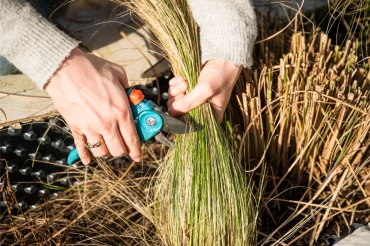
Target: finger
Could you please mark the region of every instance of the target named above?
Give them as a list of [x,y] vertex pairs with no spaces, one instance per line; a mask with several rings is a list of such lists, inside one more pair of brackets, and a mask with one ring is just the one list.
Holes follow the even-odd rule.
[[212,90],[207,83],[201,83],[203,84],[198,84],[190,93],[172,103],[172,104],[168,109],[170,115],[178,115],[186,113],[195,108],[206,102],[212,95],[213,94]]
[[182,93],[185,93],[187,89],[188,85],[185,81],[181,81],[181,82],[175,84],[169,87],[168,92],[169,97],[171,98],[176,96]]
[[90,163],[91,159],[90,154],[86,146],[86,139],[84,135],[77,132],[72,129],[71,128],[71,132],[74,139],[74,142],[76,146],[78,153],[79,156],[83,164],[86,165]]
[[[87,139],[88,146],[90,147],[90,151],[92,152],[95,157],[108,157],[110,154],[106,146],[103,138],[102,135],[94,133],[86,133],[85,135]],[[91,145],[95,145],[99,143],[101,145],[98,147],[91,147]]]
[[113,131],[106,131],[102,134],[106,145],[108,150],[111,154],[112,156],[117,157],[123,156],[128,154],[128,152],[126,147],[123,141],[120,133],[116,125],[112,130]]
[[171,98],[167,101],[167,108],[169,108],[173,103],[174,102],[177,100],[178,100],[186,95],[186,93],[181,93],[176,96]]
[[186,82],[182,76],[177,76],[173,78],[169,81],[169,86],[172,86],[178,83],[182,82]]
[[140,140],[137,133],[136,129],[133,123],[133,120],[128,121],[122,120],[119,124],[119,129],[125,144],[127,146],[128,152],[131,158],[136,162],[140,162],[142,153],[140,145]]

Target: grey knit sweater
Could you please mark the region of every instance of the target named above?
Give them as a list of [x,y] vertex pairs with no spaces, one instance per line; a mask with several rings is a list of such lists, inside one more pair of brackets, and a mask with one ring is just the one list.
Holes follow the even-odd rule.
[[[58,29],[41,16],[28,4],[23,0],[0,0],[0,56],[4,56],[20,70],[27,75],[41,88],[47,83],[64,60],[79,43]],[[256,35],[256,18],[250,0],[189,0],[193,15],[200,29],[200,37],[202,57],[202,63],[212,59],[223,60],[242,65],[247,66],[252,64],[252,50]]]

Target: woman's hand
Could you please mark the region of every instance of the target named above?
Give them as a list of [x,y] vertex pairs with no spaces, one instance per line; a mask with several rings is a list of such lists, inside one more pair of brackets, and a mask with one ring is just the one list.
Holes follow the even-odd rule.
[[168,93],[170,98],[168,102],[168,110],[171,115],[177,115],[186,113],[195,108],[208,101],[210,102],[214,110],[216,118],[220,123],[223,118],[224,112],[230,99],[230,96],[233,88],[241,71],[242,67],[225,61],[213,60],[209,60],[200,73],[197,86],[187,95],[186,92],[188,86],[186,81],[180,76],[178,76],[170,80],[169,85],[170,85]]
[[140,143],[133,120],[128,100],[124,88],[128,87],[127,77],[123,68],[93,55],[86,54],[78,49],[74,49],[71,54],[63,63],[45,87],[52,99],[57,109],[65,119],[71,129],[80,158],[84,164],[90,163],[91,159],[86,145],[88,143],[93,145],[101,141],[101,146],[96,148],[91,148],[94,155],[100,157],[111,156],[121,156],[129,154],[134,161],[139,162],[141,159],[141,152]]

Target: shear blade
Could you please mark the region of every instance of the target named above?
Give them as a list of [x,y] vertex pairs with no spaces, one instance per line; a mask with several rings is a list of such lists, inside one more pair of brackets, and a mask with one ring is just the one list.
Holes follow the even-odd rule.
[[161,143],[170,148],[174,147],[174,144],[170,141],[160,132],[155,136],[155,138],[156,140]]
[[184,123],[184,122],[173,117],[161,112],[158,112],[161,116],[163,119],[164,123],[162,129],[164,131],[168,133],[175,134],[182,134],[194,132],[199,130],[197,126]]

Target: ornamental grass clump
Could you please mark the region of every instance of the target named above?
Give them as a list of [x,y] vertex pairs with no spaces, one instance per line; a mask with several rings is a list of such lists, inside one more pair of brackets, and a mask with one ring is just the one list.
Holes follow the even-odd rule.
[[[256,237],[255,221],[256,217],[256,203],[251,190],[251,184],[247,182],[245,177],[234,156],[234,152],[228,141],[229,137],[225,133],[214,117],[210,104],[207,103],[189,112],[189,122],[194,123],[200,126],[200,130],[194,133],[177,136],[175,148],[169,152],[167,157],[159,171],[159,177],[155,187],[154,197],[155,203],[155,224],[164,243],[170,245],[254,245]],[[183,76],[188,83],[191,91],[196,85],[199,72],[201,68],[196,24],[185,0],[136,0],[125,4],[146,22],[158,39],[157,44],[165,53],[171,64],[174,74]]]
[[368,212],[370,205],[370,156],[370,57],[363,57],[363,51],[358,40],[347,40],[344,47],[333,45],[333,41],[324,33],[313,30],[310,34],[294,33],[289,40],[289,48],[286,54],[279,53],[284,50],[282,39],[284,33],[257,47],[255,57],[260,57],[259,67],[244,70],[235,90],[238,102],[242,110],[244,134],[240,142],[240,159],[245,158],[247,163],[257,166],[262,162],[266,163],[268,180],[262,204],[260,233],[259,245],[324,245],[325,240],[329,235],[346,236],[350,230],[350,225],[354,223],[364,223],[369,221]]

